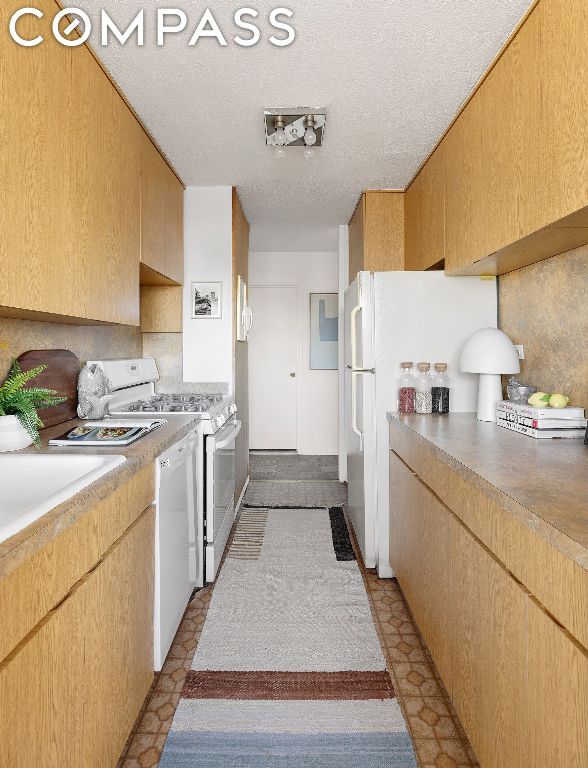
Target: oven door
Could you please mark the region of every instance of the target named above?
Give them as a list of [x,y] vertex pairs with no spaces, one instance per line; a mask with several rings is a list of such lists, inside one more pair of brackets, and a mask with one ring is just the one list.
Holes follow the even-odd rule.
[[222,429],[206,438],[206,582],[214,581],[232,526],[235,514],[235,440],[241,429],[241,422],[233,417],[226,423]]

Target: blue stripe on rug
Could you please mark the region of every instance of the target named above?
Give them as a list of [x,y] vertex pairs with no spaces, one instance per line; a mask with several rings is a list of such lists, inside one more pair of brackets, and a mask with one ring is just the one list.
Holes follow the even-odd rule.
[[417,768],[411,738],[407,732],[395,733],[288,734],[238,733],[186,731],[170,731],[160,763],[158,768]]

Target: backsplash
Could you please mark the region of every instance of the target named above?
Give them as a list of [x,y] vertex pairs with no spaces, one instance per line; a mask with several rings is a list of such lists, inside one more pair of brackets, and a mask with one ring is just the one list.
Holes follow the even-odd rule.
[[156,385],[158,391],[172,393],[190,393],[195,392],[229,394],[229,383],[213,383],[183,382],[183,340],[182,333],[144,333],[143,338],[143,355],[156,359],[161,378]]
[[28,350],[41,349],[69,349],[84,363],[87,359],[142,357],[142,336],[139,328],[119,325],[113,326],[100,325],[86,326],[58,324],[36,321],[0,318],[0,381],[4,379],[14,358]]
[[567,393],[573,404],[588,407],[588,356],[586,352],[586,335],[588,319],[588,245],[576,249],[502,276],[499,280],[499,327],[517,344],[524,344],[525,360],[521,361],[521,378],[523,382],[535,385],[541,391]]

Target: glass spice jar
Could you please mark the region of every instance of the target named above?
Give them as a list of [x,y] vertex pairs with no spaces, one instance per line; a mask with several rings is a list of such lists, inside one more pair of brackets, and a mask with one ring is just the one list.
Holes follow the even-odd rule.
[[450,397],[450,380],[447,371],[447,363],[435,363],[435,372],[432,376],[432,386],[431,390],[432,398],[432,412],[442,414],[449,413]]
[[426,362],[422,362],[418,364],[419,372],[416,378],[415,389],[416,389],[415,398],[415,412],[421,414],[432,414],[432,408],[431,379],[430,372],[430,364]]
[[413,369],[413,361],[401,362],[401,369],[398,380],[397,393],[397,411],[402,414],[411,414],[415,412],[415,375]]

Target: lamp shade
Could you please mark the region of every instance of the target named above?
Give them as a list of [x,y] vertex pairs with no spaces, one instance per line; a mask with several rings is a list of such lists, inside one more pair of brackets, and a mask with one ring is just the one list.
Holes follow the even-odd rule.
[[520,365],[517,351],[508,336],[498,329],[489,327],[475,332],[467,341],[462,350],[460,358],[460,368],[462,372],[471,373],[494,374],[512,374],[520,372]]

